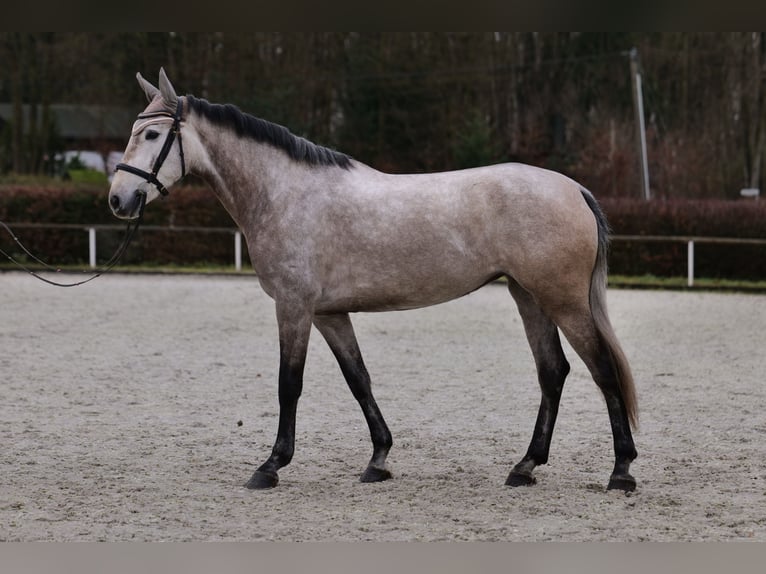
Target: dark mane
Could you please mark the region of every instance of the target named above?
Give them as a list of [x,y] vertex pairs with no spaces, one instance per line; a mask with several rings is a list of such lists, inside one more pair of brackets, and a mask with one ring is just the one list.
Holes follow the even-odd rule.
[[314,165],[337,166],[348,170],[352,165],[349,156],[311,142],[290,132],[286,127],[252,116],[241,111],[237,106],[230,104],[214,104],[187,94],[186,99],[190,108],[215,124],[233,129],[239,136],[248,137],[284,150],[294,160]]

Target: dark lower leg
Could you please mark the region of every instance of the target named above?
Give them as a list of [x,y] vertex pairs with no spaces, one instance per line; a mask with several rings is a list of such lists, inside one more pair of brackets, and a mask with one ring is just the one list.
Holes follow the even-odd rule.
[[363,399],[359,401],[370,430],[371,438],[373,445],[373,453],[367,467],[361,476],[361,482],[377,482],[391,478],[391,474],[386,465],[386,459],[389,451],[392,445],[392,436],[385,422],[373,397],[370,395],[367,399]]
[[352,393],[359,403],[369,428],[373,449],[373,453],[366,469],[361,476],[362,482],[375,482],[385,480],[391,477],[391,473],[386,467],[386,459],[392,444],[392,436],[372,394],[369,376],[360,356],[353,366],[347,363],[342,364],[342,370]]
[[540,373],[540,384],[543,391],[539,410],[532,438],[526,454],[512,469],[506,481],[506,485],[513,486],[534,485],[536,481],[532,473],[535,467],[547,463],[550,449],[551,442],[559,407],[560,399],[564,381],[570,367],[565,359],[562,364],[562,369],[557,373]]
[[291,407],[281,407],[278,435],[269,458],[258,468],[246,485],[249,488],[269,488],[278,485],[278,470],[291,462],[294,451],[295,429],[295,419],[297,402]]
[[245,486],[252,489],[270,488],[278,485],[278,470],[291,462],[294,453],[297,406],[303,384],[303,373],[310,329],[310,318],[306,315],[303,317],[280,320],[280,363],[278,389],[280,410],[277,436],[270,456],[256,471]]
[[608,489],[618,489],[628,492],[636,489],[636,481],[629,471],[630,464],[638,456],[632,435],[626,408],[621,393],[616,371],[609,353],[605,346],[599,341],[591,346],[595,351],[589,354],[585,352],[580,354],[590,371],[597,385],[603,393],[608,411],[613,438],[613,444],[615,456],[615,465],[608,484]]
[[314,319],[315,324],[326,340],[336,358],[349,387],[360,406],[368,425],[373,446],[373,454],[366,469],[361,476],[362,482],[375,482],[385,480],[391,477],[391,473],[386,467],[386,459],[392,444],[392,437],[372,393],[370,377],[363,361],[349,316],[345,315],[321,316]]
[[551,440],[558,412],[560,399],[564,383],[570,367],[564,355],[557,327],[542,310],[533,298],[515,282],[509,280],[509,289],[516,302],[524,324],[526,335],[535,359],[542,397],[531,441],[526,454],[512,469],[506,481],[506,485],[515,486],[530,485],[536,482],[532,473],[535,467],[548,461]]
[[296,416],[298,399],[301,393],[302,381],[294,376],[284,375],[287,380],[283,382],[283,375],[280,374],[279,392],[280,402],[280,411],[277,437],[270,456],[256,471],[246,485],[250,489],[263,488],[270,488],[276,486],[278,482],[278,470],[291,462],[294,453]]
[[615,465],[608,484],[608,489],[618,489],[628,492],[636,489],[636,481],[629,471],[630,464],[637,457],[637,453],[621,397],[612,395],[606,398],[614,440]]

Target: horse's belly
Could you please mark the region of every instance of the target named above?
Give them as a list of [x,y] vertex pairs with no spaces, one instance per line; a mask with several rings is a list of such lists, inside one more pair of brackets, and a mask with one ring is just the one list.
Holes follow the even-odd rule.
[[502,273],[493,272],[471,273],[458,278],[452,274],[447,276],[416,274],[406,277],[399,274],[391,275],[381,272],[374,281],[364,282],[351,282],[323,289],[322,294],[316,308],[317,313],[358,312],[375,312],[412,309],[430,306],[452,300],[467,294],[499,277]]

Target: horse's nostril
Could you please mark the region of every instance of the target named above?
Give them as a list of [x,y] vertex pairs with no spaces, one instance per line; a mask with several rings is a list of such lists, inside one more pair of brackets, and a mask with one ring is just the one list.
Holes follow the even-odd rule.
[[109,200],[110,204],[113,209],[118,209],[120,205],[120,198],[116,195],[112,195]]

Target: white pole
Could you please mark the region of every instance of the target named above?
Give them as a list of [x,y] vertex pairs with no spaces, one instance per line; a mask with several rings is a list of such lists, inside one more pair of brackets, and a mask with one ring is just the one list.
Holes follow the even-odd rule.
[[234,237],[235,239],[235,269],[240,272],[242,268],[242,254],[241,235],[241,231],[235,231]]
[[647,151],[646,135],[643,104],[642,87],[642,82],[640,72],[637,76],[636,81],[638,93],[639,117],[640,127],[641,147],[644,189],[644,196],[646,200],[650,200],[650,190],[648,164]]
[[89,263],[91,268],[96,268],[96,232],[95,228],[88,228],[89,240]]
[[639,138],[639,142],[641,165],[642,186],[645,200],[650,200],[650,190],[645,126],[641,75],[639,71],[638,60],[638,52],[636,48],[633,48],[630,53],[631,61],[631,70],[633,74],[633,82],[635,87],[634,102],[636,108],[637,124],[637,130]]
[[694,279],[694,241],[689,239],[687,253],[688,251],[688,276],[687,283],[688,287],[693,287]]

